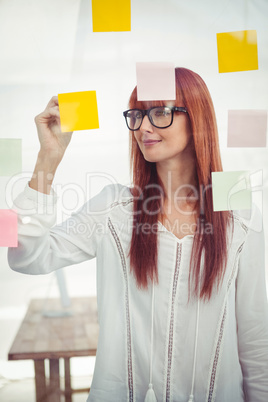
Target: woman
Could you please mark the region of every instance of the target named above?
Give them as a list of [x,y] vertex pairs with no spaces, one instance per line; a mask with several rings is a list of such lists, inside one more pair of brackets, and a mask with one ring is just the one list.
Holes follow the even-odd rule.
[[[120,185],[108,185],[63,224],[53,227],[56,217],[46,212],[46,205],[55,205],[55,195],[50,186],[57,168],[71,139],[71,133],[61,133],[57,97],[52,98],[44,112],[35,118],[41,146],[33,177],[23,192],[15,201],[15,206],[19,211],[19,247],[9,249],[9,264],[13,270],[30,274],[47,273],[62,267],[97,257],[97,271],[98,311],[100,330],[94,375],[88,401],[222,401],[266,401],[268,396],[268,316],[263,251],[263,233],[252,230],[252,221],[261,218],[254,209],[251,222],[245,222],[235,213],[212,211],[211,171],[222,171],[214,109],[207,87],[197,74],[187,69],[176,68],[176,102],[138,102],[136,87],[130,97],[129,110],[124,113],[130,133],[130,160],[133,173],[133,188]],[[31,210],[31,222],[22,225],[23,210]],[[89,230],[77,231],[79,225],[83,225]],[[101,225],[106,230],[93,230]]]

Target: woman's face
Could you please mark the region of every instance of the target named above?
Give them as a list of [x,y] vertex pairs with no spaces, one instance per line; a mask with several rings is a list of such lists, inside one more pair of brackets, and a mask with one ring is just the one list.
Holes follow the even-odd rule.
[[180,158],[187,153],[193,153],[194,151],[192,145],[192,136],[188,114],[183,112],[174,112],[174,117],[172,125],[163,129],[154,127],[150,122],[147,115],[143,118],[142,125],[138,131],[134,131],[134,135],[141,151],[145,159],[150,162],[163,162],[168,160]]

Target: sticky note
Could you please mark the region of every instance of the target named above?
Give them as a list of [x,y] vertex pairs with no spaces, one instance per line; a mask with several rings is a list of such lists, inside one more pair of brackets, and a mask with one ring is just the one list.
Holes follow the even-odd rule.
[[232,171],[230,172],[212,172],[212,185],[213,207],[213,211],[240,210],[247,209],[251,209],[251,192],[249,172],[245,171]]
[[98,111],[97,104],[96,91],[81,91],[83,92],[78,92],[58,94],[59,109],[60,113],[61,128],[62,132],[66,132],[99,128]]
[[21,173],[22,169],[22,139],[0,139],[0,176],[11,176],[15,174]]
[[258,68],[257,36],[256,30],[245,30],[243,31],[239,31],[219,33],[217,35],[218,64],[219,69],[219,73],[232,72],[252,70],[257,70]]
[[267,110],[228,110],[228,136],[227,147],[266,147],[267,116]]
[[93,32],[100,32],[123,31],[131,31],[131,0],[92,0],[92,12]]
[[136,65],[137,87],[137,96],[139,101],[164,100],[175,100],[176,98],[175,70],[173,63],[161,62],[137,62]]
[[17,247],[18,245],[18,234],[17,215],[16,211],[7,209],[0,209],[0,247]]

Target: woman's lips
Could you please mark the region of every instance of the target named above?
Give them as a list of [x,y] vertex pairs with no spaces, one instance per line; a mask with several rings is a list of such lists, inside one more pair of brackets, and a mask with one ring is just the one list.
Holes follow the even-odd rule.
[[152,145],[156,144],[157,143],[161,142],[161,140],[145,140],[147,141],[143,141],[143,143],[145,146]]

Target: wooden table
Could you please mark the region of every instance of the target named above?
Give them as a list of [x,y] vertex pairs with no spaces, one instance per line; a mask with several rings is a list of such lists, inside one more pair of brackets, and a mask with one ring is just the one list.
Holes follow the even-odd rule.
[[[77,392],[85,392],[91,389],[72,389],[71,385],[70,366],[70,358],[81,356],[95,356],[96,354],[99,329],[97,313],[97,304],[95,296],[90,298],[75,298],[71,299],[71,306],[67,309],[62,309],[60,299],[47,299],[45,306],[45,312],[55,313],[60,310],[66,313],[71,312],[73,315],[61,317],[48,317],[44,316],[44,299],[35,299],[30,302],[28,310],[15,338],[8,355],[8,360],[21,360],[30,359],[34,360],[35,374],[36,402],[60,402],[62,394],[65,396],[65,402],[72,402],[72,393]],[[59,359],[64,359],[65,386],[62,391],[60,385],[59,365]],[[45,359],[49,359],[49,378],[46,378],[45,367]]]

